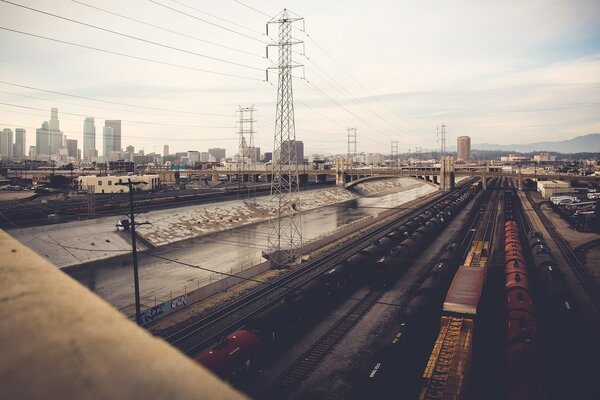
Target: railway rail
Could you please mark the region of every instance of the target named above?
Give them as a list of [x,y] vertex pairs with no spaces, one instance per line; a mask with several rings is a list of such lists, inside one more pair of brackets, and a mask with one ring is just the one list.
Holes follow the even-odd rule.
[[[368,293],[340,318],[306,351],[281,374],[265,391],[261,396],[264,398],[281,398],[292,392],[302,383],[336,346],[369,311],[371,308],[379,299],[383,295],[384,291],[372,288]],[[469,231],[477,231],[472,227],[477,226],[485,212],[480,212],[474,218],[472,224],[469,225]],[[461,244],[468,248],[470,241],[468,240]],[[490,194],[486,193],[484,199],[488,198]],[[482,205],[486,203],[482,201],[477,204]],[[471,242],[474,235],[470,235]]]
[[341,318],[316,342],[291,365],[283,373],[281,379],[277,380],[267,391],[268,395],[262,396],[266,398],[282,398],[288,393],[294,390],[334,348],[351,330],[367,313],[382,295],[385,291],[377,290],[372,290],[361,299]]
[[336,263],[357,253],[364,247],[389,233],[420,213],[421,208],[447,198],[450,194],[436,195],[432,200],[420,205],[402,216],[380,226],[360,237],[346,242],[335,251],[321,256],[306,265],[283,276],[238,299],[173,333],[166,337],[165,340],[189,355],[195,355],[216,341],[221,337],[242,325],[244,321],[280,300],[287,292],[300,287],[326,271]]
[[583,264],[571,247],[556,229],[548,217],[542,211],[537,203],[533,199],[530,192],[526,192],[526,196],[530,204],[540,219],[542,223],[558,247],[564,258],[568,263],[573,272],[588,294],[595,307],[600,311],[600,285]]

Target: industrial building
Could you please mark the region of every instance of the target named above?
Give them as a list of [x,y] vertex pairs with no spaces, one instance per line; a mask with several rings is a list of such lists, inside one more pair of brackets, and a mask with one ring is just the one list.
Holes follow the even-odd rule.
[[77,179],[78,189],[82,191],[87,191],[91,189],[97,194],[112,193],[128,193],[128,187],[120,184],[126,183],[129,179],[133,182],[141,182],[145,184],[136,185],[136,189],[144,191],[149,191],[159,186],[160,182],[159,175],[154,174],[152,175],[142,175],[106,176],[97,176],[93,175],[85,176],[81,176]]
[[556,195],[564,194],[568,194],[572,193],[572,189],[569,183],[561,181],[556,181],[538,181],[537,186],[538,190],[543,198],[548,199]]

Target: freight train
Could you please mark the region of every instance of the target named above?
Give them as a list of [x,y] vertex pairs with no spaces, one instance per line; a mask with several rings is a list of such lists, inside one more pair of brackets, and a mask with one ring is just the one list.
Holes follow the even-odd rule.
[[489,241],[473,241],[467,255],[464,264],[459,266],[446,295],[443,305],[439,332],[422,376],[423,383],[419,392],[418,399],[460,398],[464,394],[465,382],[468,377],[473,349],[473,334],[487,266],[489,258]]
[[408,303],[403,307],[400,320],[390,336],[384,342],[388,344],[378,350],[364,380],[360,385],[355,399],[373,398],[382,399],[397,395],[397,389],[402,386],[402,392],[410,398],[408,394],[418,389],[415,384],[420,380],[421,365],[432,347],[438,332],[443,300],[458,267],[458,246],[455,242],[445,246],[443,254],[417,289]]
[[[367,283],[379,289],[387,287],[409,267],[416,256],[449,222],[473,195],[467,188],[455,193],[431,207],[413,219],[311,281],[299,289],[285,295],[282,300],[250,317],[246,322],[244,327],[223,338],[217,343],[198,355],[194,359],[223,378],[231,379],[250,369],[268,354],[294,336],[300,328],[308,326],[326,311],[330,309],[349,292],[360,285]],[[445,268],[451,268],[450,261],[443,261],[434,273],[436,281],[446,279]],[[415,314],[417,308],[426,305],[415,305]]]
[[[514,219],[512,192],[505,192],[504,212],[505,222],[504,248],[505,256],[505,288],[506,374],[507,389],[506,398],[517,400],[542,399],[543,395],[539,383],[538,336],[536,314],[532,297],[524,253],[518,224]],[[541,254],[549,252],[548,246],[536,237],[529,241],[527,247],[536,254]]]

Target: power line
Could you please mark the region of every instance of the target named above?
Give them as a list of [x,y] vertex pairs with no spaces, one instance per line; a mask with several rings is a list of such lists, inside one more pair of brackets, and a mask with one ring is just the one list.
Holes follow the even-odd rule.
[[[79,103],[70,102],[64,101],[51,100],[46,98],[10,92],[0,90],[0,93],[16,96],[39,100],[51,103],[55,103],[73,105],[79,107],[91,108],[96,107],[90,105]],[[137,113],[155,115],[157,114],[156,111],[151,112],[147,111],[138,111],[126,110],[117,108],[105,107],[101,106],[102,109],[122,112],[133,113]],[[197,113],[199,114],[209,116],[223,116],[230,117],[234,114],[221,114],[201,113]],[[161,113],[159,114],[166,115],[171,115],[173,114]]]
[[98,102],[110,104],[119,105],[138,108],[150,110],[160,111],[164,111],[172,113],[188,114],[193,115],[202,115],[221,116],[225,116],[229,117],[233,114],[225,114],[203,113],[170,109],[138,105],[134,104],[104,100],[61,92],[25,85],[15,83],[6,81],[0,80],[0,83],[7,85],[54,94],[75,98]]
[[243,6],[267,17],[270,19],[274,17],[257,9],[253,7],[238,0],[232,0],[235,2]]
[[[215,126],[193,125],[166,124],[153,122],[125,120],[121,119],[121,121],[129,123],[133,125],[149,125],[166,127],[187,128],[199,128],[222,129],[234,129],[236,126]],[[39,111],[48,111],[45,109],[34,107],[8,103],[0,102],[0,105],[2,105],[14,107],[34,110]],[[61,114],[84,117],[88,117],[88,115],[82,114],[73,113],[62,111],[61,110]],[[97,116],[97,118],[102,119],[115,119],[110,117]]]
[[[346,95],[350,98],[357,104],[370,112],[378,118],[383,121],[400,131],[404,130],[398,126],[382,116],[358,98],[354,96],[345,88],[334,78],[311,59],[303,55],[306,59],[320,71],[330,80]],[[405,133],[416,138],[417,136],[407,132]],[[324,78],[321,76],[322,80]]]
[[[165,44],[142,38],[124,33],[101,27],[81,21],[69,18],[41,10],[16,3],[6,0],[0,0],[5,3],[19,7],[55,18],[60,19],[84,26],[105,32],[117,35],[145,43],[154,45],[168,49],[181,52],[192,55],[237,66],[254,70],[263,71],[264,69],[216,57],[210,56],[192,51]],[[153,0],[148,1],[154,2]]]
[[[169,137],[169,141],[204,142],[213,142],[237,140],[236,137],[207,138],[187,138]],[[17,127],[34,130],[39,129],[39,127],[27,126],[10,122],[0,122],[0,126]],[[132,135],[128,134],[127,138],[139,139],[158,140],[163,140],[165,136],[155,137],[146,135],[142,136]],[[65,130],[61,130],[60,132],[71,135],[76,136],[80,136],[84,133]],[[32,113],[27,115],[33,115]]]
[[[190,70],[213,74],[239,78],[242,79],[257,81],[262,81],[261,79],[245,76],[234,74],[225,73],[203,69],[166,62],[132,55],[99,48],[94,47],[63,40],[52,38],[45,36],[12,29],[4,27],[0,27],[3,30],[28,36],[47,40],[55,42],[101,52],[116,55],[148,62],[180,68]],[[1,2],[6,0],[0,0]]]
[[229,50],[260,58],[264,58],[257,54],[238,49],[215,42],[203,39],[196,36],[191,35],[160,26],[140,20],[108,10],[89,4],[76,0],[71,0],[72,2],[94,9],[131,21],[136,22],[143,25],[148,26],[167,32],[172,33],[177,35],[224,48]]
[[363,85],[356,79],[326,50],[310,35],[305,31],[304,32],[307,37],[328,57],[359,86],[370,96],[383,106],[393,113],[399,118],[403,120],[419,130],[424,132],[429,133],[428,131],[416,125],[406,118],[397,113],[397,112],[386,104],[381,101],[378,97],[374,95]]
[[147,0],[150,2],[175,12],[181,14],[208,24],[236,34],[264,44],[268,44],[269,43],[262,40],[257,39],[253,37],[237,31],[223,26],[207,20],[201,18],[185,12],[168,6],[164,4],[158,2],[154,0]]
[[182,6],[193,10],[219,20],[233,25],[247,30],[260,35],[260,36],[264,36],[266,35],[262,32],[248,27],[231,21],[215,15],[191,6],[180,1],[174,0],[170,0],[173,2],[178,4]]
[[[373,125],[369,122],[350,110],[346,107],[330,96],[321,89],[316,86],[309,81],[304,80],[311,89],[315,90],[330,100],[339,107],[348,113],[364,123],[376,131],[384,134],[391,137],[388,133],[382,131],[378,128]],[[368,140],[370,140],[376,143],[387,147],[388,146],[372,138],[367,136]]]

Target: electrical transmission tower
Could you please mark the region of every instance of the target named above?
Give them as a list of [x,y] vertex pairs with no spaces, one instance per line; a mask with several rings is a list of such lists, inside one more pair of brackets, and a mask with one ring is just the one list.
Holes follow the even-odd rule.
[[392,166],[396,166],[397,169],[399,166],[399,144],[398,140],[393,140],[395,141],[391,141],[391,154]]
[[292,45],[303,43],[292,38],[292,24],[304,18],[294,17],[285,9],[281,13],[267,23],[267,37],[269,24],[279,24],[279,42],[267,45],[267,59],[269,46],[277,46],[279,50],[278,64],[268,69],[278,69],[277,102],[273,154],[271,193],[272,206],[270,216],[270,223],[271,227],[268,242],[269,246],[268,253],[271,268],[281,268],[289,266],[301,260],[302,237],[302,230],[300,214],[298,164],[303,162],[297,158],[292,83],[292,69],[301,65],[292,61]]
[[450,187],[448,174],[449,168],[449,161],[446,156],[446,127],[444,123],[442,123],[441,127],[438,126],[437,136],[440,143],[440,190],[445,191]]
[[357,153],[357,128],[355,127],[353,128],[347,128],[348,159],[348,161],[350,165],[354,162],[354,158],[356,157]]
[[440,144],[440,154],[442,160],[445,157],[446,153],[446,127],[444,123],[443,122],[440,128],[438,125],[438,131],[437,133],[438,137],[438,141]]
[[[240,178],[243,183],[244,173],[247,165],[249,171],[254,171],[257,159],[256,150],[254,144],[254,125],[256,121],[254,118],[254,113],[256,110],[254,106],[248,107],[242,107],[240,106],[238,110],[239,116],[239,159],[238,164],[240,172]],[[251,197],[255,193],[250,189],[253,185],[249,185],[248,196]]]

